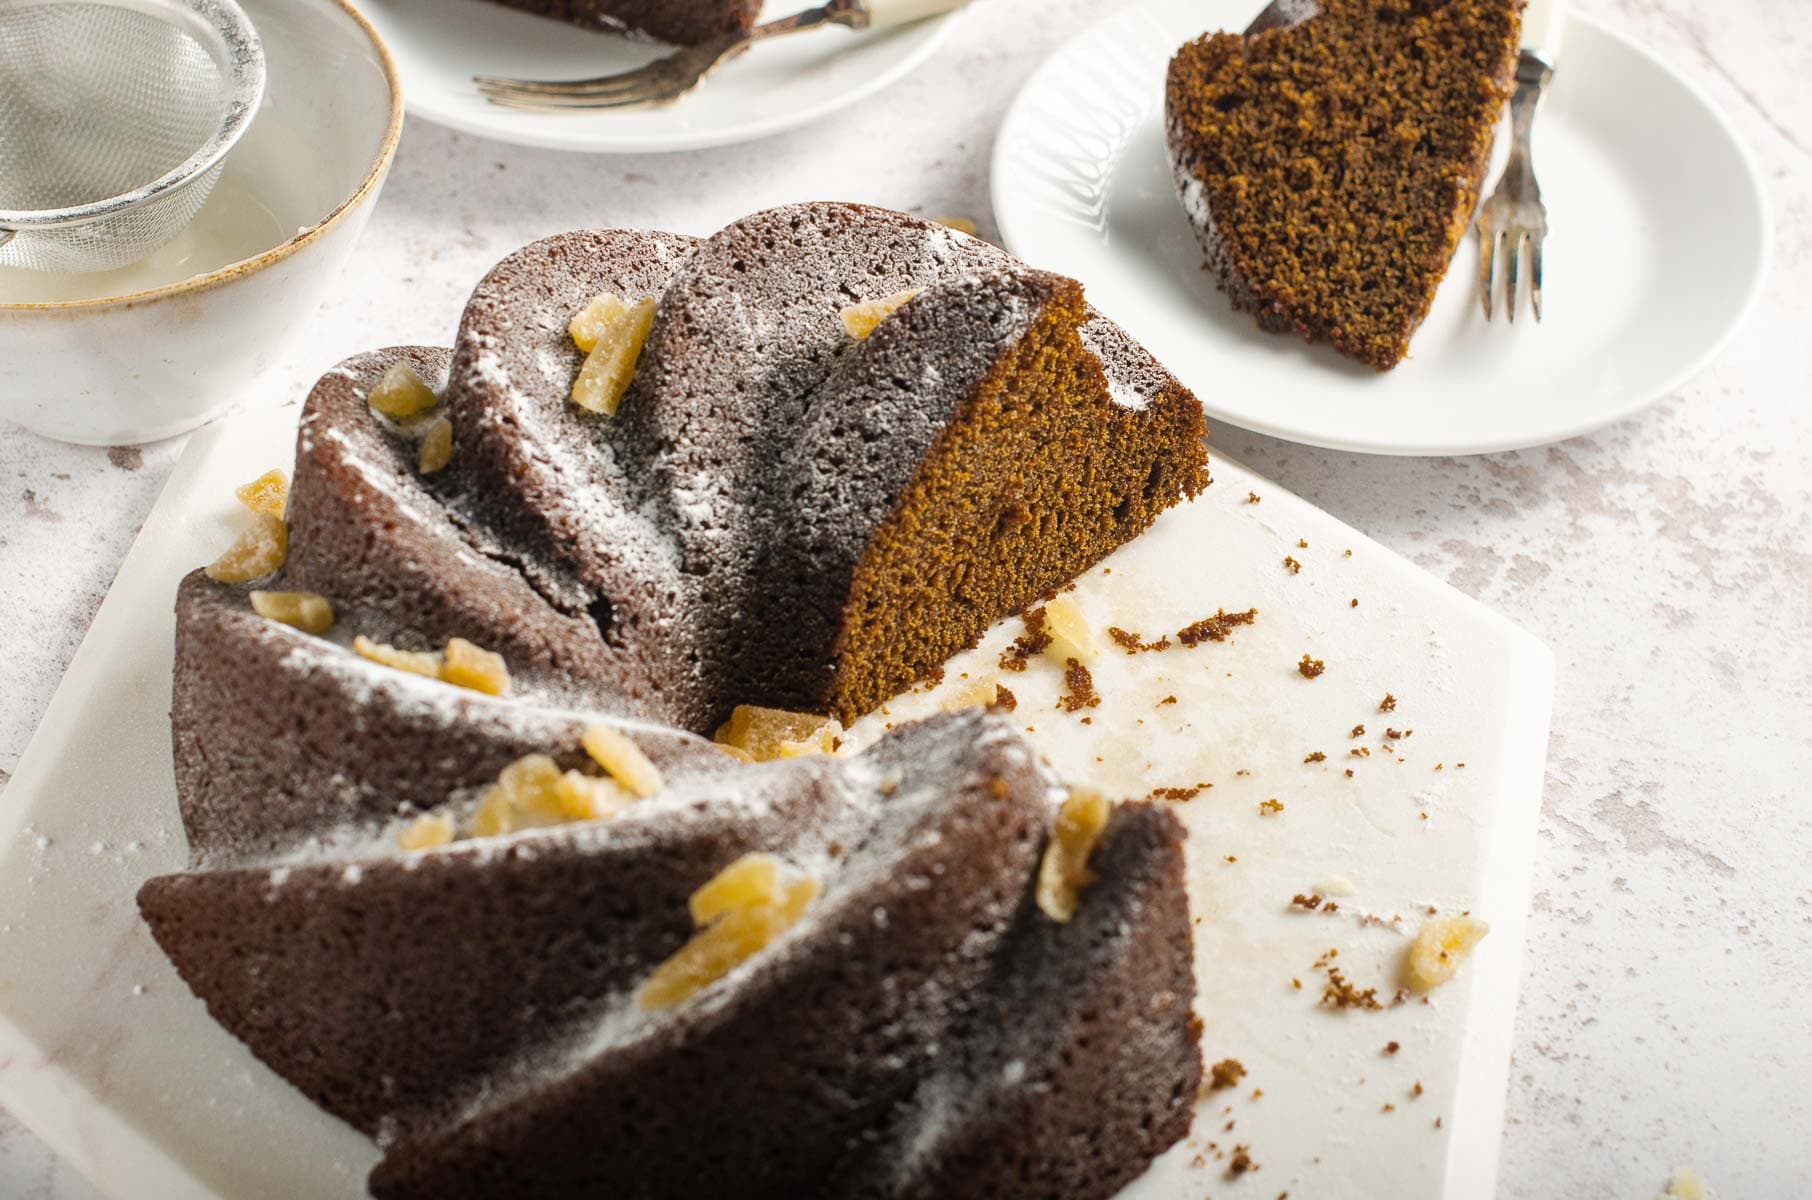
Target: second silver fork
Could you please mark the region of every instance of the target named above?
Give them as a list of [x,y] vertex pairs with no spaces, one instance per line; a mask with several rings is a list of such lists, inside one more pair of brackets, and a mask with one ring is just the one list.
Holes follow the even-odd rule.
[[1500,258],[1504,259],[1505,315],[1512,324],[1515,320],[1525,244],[1529,249],[1530,299],[1537,323],[1542,319],[1543,246],[1548,230],[1546,210],[1533,167],[1531,141],[1533,121],[1553,69],[1540,55],[1524,49],[1520,54],[1516,72],[1517,85],[1511,103],[1513,141],[1506,167],[1495,190],[1481,208],[1476,222],[1481,242],[1479,289],[1485,318],[1493,316],[1494,274]]

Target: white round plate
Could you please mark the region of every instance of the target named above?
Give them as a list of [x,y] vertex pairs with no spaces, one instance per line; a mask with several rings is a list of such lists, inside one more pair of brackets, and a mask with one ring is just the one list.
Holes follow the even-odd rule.
[[1760,177],[1747,150],[1707,99],[1650,55],[1594,22],[1570,18],[1556,76],[1535,126],[1535,159],[1549,213],[1543,324],[1531,320],[1486,322],[1476,299],[1477,238],[1467,236],[1405,363],[1382,375],[1297,338],[1266,334],[1218,292],[1173,189],[1164,144],[1162,108],[1166,64],[1179,45],[1209,29],[1244,29],[1264,0],[1140,0],[1076,38],[1039,68],[1009,110],[993,158],[993,203],[1005,242],[1022,259],[1081,279],[1093,303],[1139,338],[1198,395],[1211,416],[1254,431],[1333,449],[1409,455],[1479,453],[1550,443],[1609,424],[1666,395],[1713,359],[1758,294],[1769,252],[1769,218]]
[[[590,31],[481,0],[362,0],[362,7],[388,43],[402,75],[409,113],[464,132],[522,145],[606,153],[637,153],[691,150],[744,142],[775,134],[837,112],[914,70],[940,46],[960,13],[870,35],[833,27],[771,41],[720,68],[695,92],[673,105],[647,109],[548,114],[507,110],[483,100],[471,82],[476,74],[545,79],[583,78],[626,70],[673,51],[671,47]],[[764,20],[798,10],[807,0],[769,0]]]

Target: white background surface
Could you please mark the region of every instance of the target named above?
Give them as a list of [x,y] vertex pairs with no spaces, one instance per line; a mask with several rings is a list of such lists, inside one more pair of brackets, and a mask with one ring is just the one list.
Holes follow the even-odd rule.
[[[1513,1198],[1653,1196],[1675,1164],[1693,1164],[1721,1198],[1793,1200],[1812,1194],[1812,1115],[1804,1085],[1812,1075],[1812,519],[1812,53],[1812,5],[1774,0],[1585,0],[1581,7],[1638,37],[1707,89],[1751,140],[1768,178],[1778,224],[1777,261],[1760,309],[1720,362],[1654,410],[1606,432],[1543,450],[1468,459],[1393,460],[1305,450],[1224,427],[1215,435],[1225,450],[1507,614],[1555,647],[1559,677],[1500,1195]],[[386,342],[446,340],[468,287],[493,260],[533,237],[584,224],[660,225],[697,234],[772,202],[836,196],[988,221],[986,164],[1000,112],[1042,54],[1099,15],[1106,0],[983,0],[965,33],[925,69],[858,112],[771,142],[674,158],[592,159],[492,145],[411,122],[393,177],[340,294],[307,320],[308,336],[257,389],[258,402],[298,398],[309,381],[344,354]],[[60,447],[0,428],[0,776],[11,769],[177,453],[175,444],[108,452]],[[12,1200],[85,1200],[93,1193],[0,1115],[0,1196]]]

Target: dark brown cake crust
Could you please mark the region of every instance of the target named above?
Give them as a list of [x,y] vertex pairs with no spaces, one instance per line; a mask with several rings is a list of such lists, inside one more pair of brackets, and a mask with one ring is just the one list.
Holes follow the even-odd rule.
[[679,45],[694,45],[723,35],[749,31],[759,15],[762,0],[493,0],[501,4],[590,29],[644,36]]
[[1323,341],[1382,372],[1402,361],[1473,215],[1515,61],[1522,0],[1274,0],[1242,35],[1214,33],[1182,47],[1170,64],[1167,81],[1167,137],[1175,182],[1207,260],[1235,308],[1253,313],[1264,330]]

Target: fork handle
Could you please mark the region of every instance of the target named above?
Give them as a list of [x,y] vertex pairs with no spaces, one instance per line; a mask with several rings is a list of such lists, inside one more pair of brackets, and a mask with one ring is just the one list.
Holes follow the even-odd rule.
[[1566,18],[1564,0],[1528,0],[1522,16],[1521,51],[1533,54],[1551,69],[1557,65]]
[[895,28],[954,11],[965,6],[968,0],[858,0],[858,6],[866,15],[866,19],[857,28],[879,31]]

